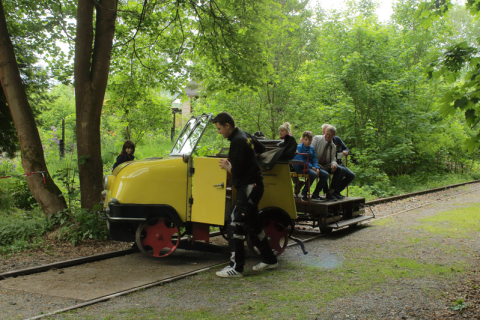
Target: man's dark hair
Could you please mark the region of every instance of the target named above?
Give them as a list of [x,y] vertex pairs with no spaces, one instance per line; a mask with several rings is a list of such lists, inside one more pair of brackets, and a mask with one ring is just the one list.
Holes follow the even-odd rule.
[[128,140],[124,143],[122,150],[122,153],[126,154],[126,149],[129,148],[133,149],[132,150],[132,155],[134,154],[135,150],[135,145],[132,141]]
[[226,112],[221,112],[211,121],[214,123],[218,123],[223,126],[227,123],[231,125],[232,128],[235,128],[235,121],[231,114],[230,114]]
[[303,138],[308,138],[308,140],[312,140],[313,138],[313,133],[310,131],[304,131],[302,135]]

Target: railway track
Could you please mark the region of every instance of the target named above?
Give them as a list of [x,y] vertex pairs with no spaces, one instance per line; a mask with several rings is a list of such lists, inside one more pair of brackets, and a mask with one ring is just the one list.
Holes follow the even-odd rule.
[[[396,201],[421,195],[443,191],[454,188],[468,185],[476,183],[480,183],[479,179],[471,182],[451,185],[439,188],[436,188],[428,190],[405,194],[403,195],[369,201],[365,203],[368,206],[373,210],[376,206],[384,203]],[[459,195],[467,194],[472,193],[480,189],[480,184],[477,188],[450,196],[445,197],[441,198],[436,198],[435,200],[424,202],[419,203],[421,204],[412,204],[412,205],[397,211],[386,214],[379,212],[375,213],[376,218],[363,222],[363,224],[368,224],[374,221],[382,219],[406,212],[426,206],[437,202],[442,201],[448,200]]]
[[[213,264],[207,267],[203,267],[160,280],[148,283],[138,286],[86,301],[71,306],[35,316],[27,319],[39,319],[95,304],[107,301],[113,298],[178,280],[204,272],[219,266],[225,265],[227,261]],[[97,255],[59,262],[41,266],[20,270],[12,271],[0,274],[0,280],[26,275],[43,272],[54,269],[66,268],[92,262],[128,255],[138,251],[134,248],[118,251],[110,253]],[[397,196],[370,201],[365,203],[373,213],[377,206],[386,203],[427,194],[446,190],[480,182],[480,181],[474,181],[470,182],[458,184]],[[368,224],[374,221],[386,218],[432,204],[436,202],[448,200],[459,195],[471,193],[478,191],[480,186],[467,191],[453,195],[422,202],[419,204],[414,204],[393,212],[386,214],[376,211],[374,219],[362,222],[361,224]],[[325,234],[314,233],[303,230],[301,232],[313,236],[301,240],[305,243],[326,236]],[[211,236],[217,236],[221,234],[219,232],[211,234]],[[289,247],[297,244],[296,242],[289,244]]]

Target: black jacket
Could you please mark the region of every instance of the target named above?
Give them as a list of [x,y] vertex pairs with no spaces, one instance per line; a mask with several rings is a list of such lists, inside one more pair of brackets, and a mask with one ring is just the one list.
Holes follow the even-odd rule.
[[117,158],[115,164],[113,166],[112,171],[119,165],[124,162],[131,161],[133,161],[135,157],[133,156],[134,155],[130,156],[127,154],[125,154],[121,153]]
[[233,184],[236,189],[248,184],[259,183],[263,178],[261,174],[261,171],[257,164],[255,151],[254,150],[254,145],[251,138],[248,138],[245,133],[237,128],[235,128],[231,135],[227,138],[230,140],[230,146],[228,158],[232,166],[231,172],[232,174]]

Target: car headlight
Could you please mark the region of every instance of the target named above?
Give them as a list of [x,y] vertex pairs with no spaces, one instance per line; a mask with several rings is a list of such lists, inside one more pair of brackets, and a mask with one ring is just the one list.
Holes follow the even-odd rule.
[[107,175],[106,177],[105,175],[104,182],[104,190],[109,190],[109,188],[111,188],[113,183],[115,179],[115,176],[113,175]]

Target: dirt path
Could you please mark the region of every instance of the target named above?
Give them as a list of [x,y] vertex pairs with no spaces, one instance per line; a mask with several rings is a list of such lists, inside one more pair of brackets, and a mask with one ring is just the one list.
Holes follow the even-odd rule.
[[[245,277],[240,279],[220,279],[211,271],[186,279],[119,298],[70,313],[53,317],[57,319],[291,319],[480,319],[480,282],[478,268],[480,253],[480,188],[470,185],[462,190],[476,190],[469,194],[380,220],[368,226],[334,233],[330,236],[307,244],[308,255],[302,255],[300,248],[289,248],[281,258],[278,270],[255,274],[250,268],[258,261],[249,259]],[[11,290],[7,292],[0,292],[0,310],[3,319],[20,319],[75,303],[71,300]]]

